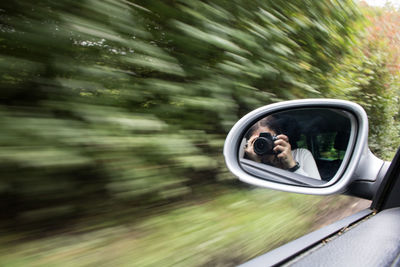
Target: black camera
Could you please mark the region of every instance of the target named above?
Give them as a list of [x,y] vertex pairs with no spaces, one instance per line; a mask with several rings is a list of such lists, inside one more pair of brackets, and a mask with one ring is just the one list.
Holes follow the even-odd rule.
[[255,141],[253,146],[254,150],[255,153],[260,156],[265,155],[271,154],[275,154],[273,150],[274,146],[274,141],[278,139],[276,136],[272,136],[270,133],[266,132],[262,132],[259,136]]

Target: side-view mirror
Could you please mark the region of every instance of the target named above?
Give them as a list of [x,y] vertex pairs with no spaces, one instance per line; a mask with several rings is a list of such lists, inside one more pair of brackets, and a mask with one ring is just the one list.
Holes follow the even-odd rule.
[[276,103],[259,108],[246,115],[235,124],[227,136],[224,147],[224,155],[228,169],[242,181],[254,185],[273,189],[299,193],[323,195],[338,193],[344,193],[369,199],[373,197],[390,163],[384,162],[373,155],[368,147],[368,118],[362,107],[354,103],[348,101],[329,99],[305,99]]

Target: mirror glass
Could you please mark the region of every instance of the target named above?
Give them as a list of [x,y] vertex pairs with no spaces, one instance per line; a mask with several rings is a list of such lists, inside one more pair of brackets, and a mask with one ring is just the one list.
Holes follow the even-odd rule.
[[260,178],[288,184],[322,186],[332,183],[338,179],[347,162],[354,143],[355,129],[355,118],[347,111],[329,108],[303,108],[279,112],[267,115],[249,126],[245,133],[239,148],[239,156],[241,165],[245,171]]

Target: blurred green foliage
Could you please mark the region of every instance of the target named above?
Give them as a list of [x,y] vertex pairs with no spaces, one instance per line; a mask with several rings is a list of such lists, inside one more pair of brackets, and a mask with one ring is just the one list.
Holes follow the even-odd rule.
[[389,161],[392,159],[396,150],[400,144],[400,130],[398,121],[399,115],[400,62],[399,58],[400,46],[400,42],[397,37],[400,32],[399,24],[395,27],[390,24],[400,21],[400,13],[384,8],[380,9],[364,8],[363,13],[368,18],[365,22],[365,30],[360,33],[351,51],[334,69],[328,76],[329,87],[328,97],[333,97],[351,100],[360,104],[366,111],[368,115],[370,125],[369,130],[369,146],[373,152]]
[[223,140],[228,130],[239,117],[256,107],[280,100],[301,97],[319,96],[327,81],[321,77],[331,70],[349,47],[353,34],[352,24],[361,16],[352,2],[293,1],[285,4],[274,1],[215,1],[211,2],[191,1],[149,1],[139,4],[128,1],[62,1],[43,1],[34,4],[29,1],[19,1],[3,4],[1,42],[1,123],[2,127],[0,156],[2,165],[1,194],[7,196],[6,208],[10,199],[22,204],[9,211],[16,216],[33,211],[46,215],[41,209],[54,209],[55,214],[70,211],[79,212],[100,197],[104,200],[101,205],[122,201],[154,202],[190,194],[196,185],[219,180],[219,174],[225,171],[221,156]]
[[[37,1],[18,0],[0,3],[0,207],[4,225],[48,228],[61,227],[57,222],[92,215],[105,216],[120,208],[146,215],[154,207],[176,203],[191,198],[209,199],[230,191],[226,188],[237,186],[224,167],[222,148],[227,131],[240,117],[254,108],[281,100],[310,97],[331,97],[355,100],[367,109],[372,125],[372,148],[384,154],[381,148],[398,141],[398,131],[392,119],[398,114],[397,99],[398,91],[391,85],[395,79],[385,66],[385,44],[363,43],[358,33],[365,27],[363,15],[352,1],[284,1],[234,0],[196,1],[192,0],[142,1],[121,0]],[[388,142],[386,133],[389,129],[392,135]]]

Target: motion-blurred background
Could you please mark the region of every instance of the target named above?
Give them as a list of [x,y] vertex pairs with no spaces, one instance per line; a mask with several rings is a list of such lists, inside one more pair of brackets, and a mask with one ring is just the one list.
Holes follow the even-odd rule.
[[222,153],[224,139],[231,126],[243,115],[255,108],[278,101],[299,98],[339,98],[357,102],[365,108],[370,120],[370,147],[378,156],[390,160],[399,143],[399,110],[400,14],[393,5],[370,7],[366,2],[306,0],[215,0],[211,1],[185,0],[143,1],[123,0],[39,1],[3,1],[0,6],[0,266],[229,266],[241,263],[368,205],[355,199],[342,196],[327,197],[305,196],[249,187],[237,181],[225,168]]

